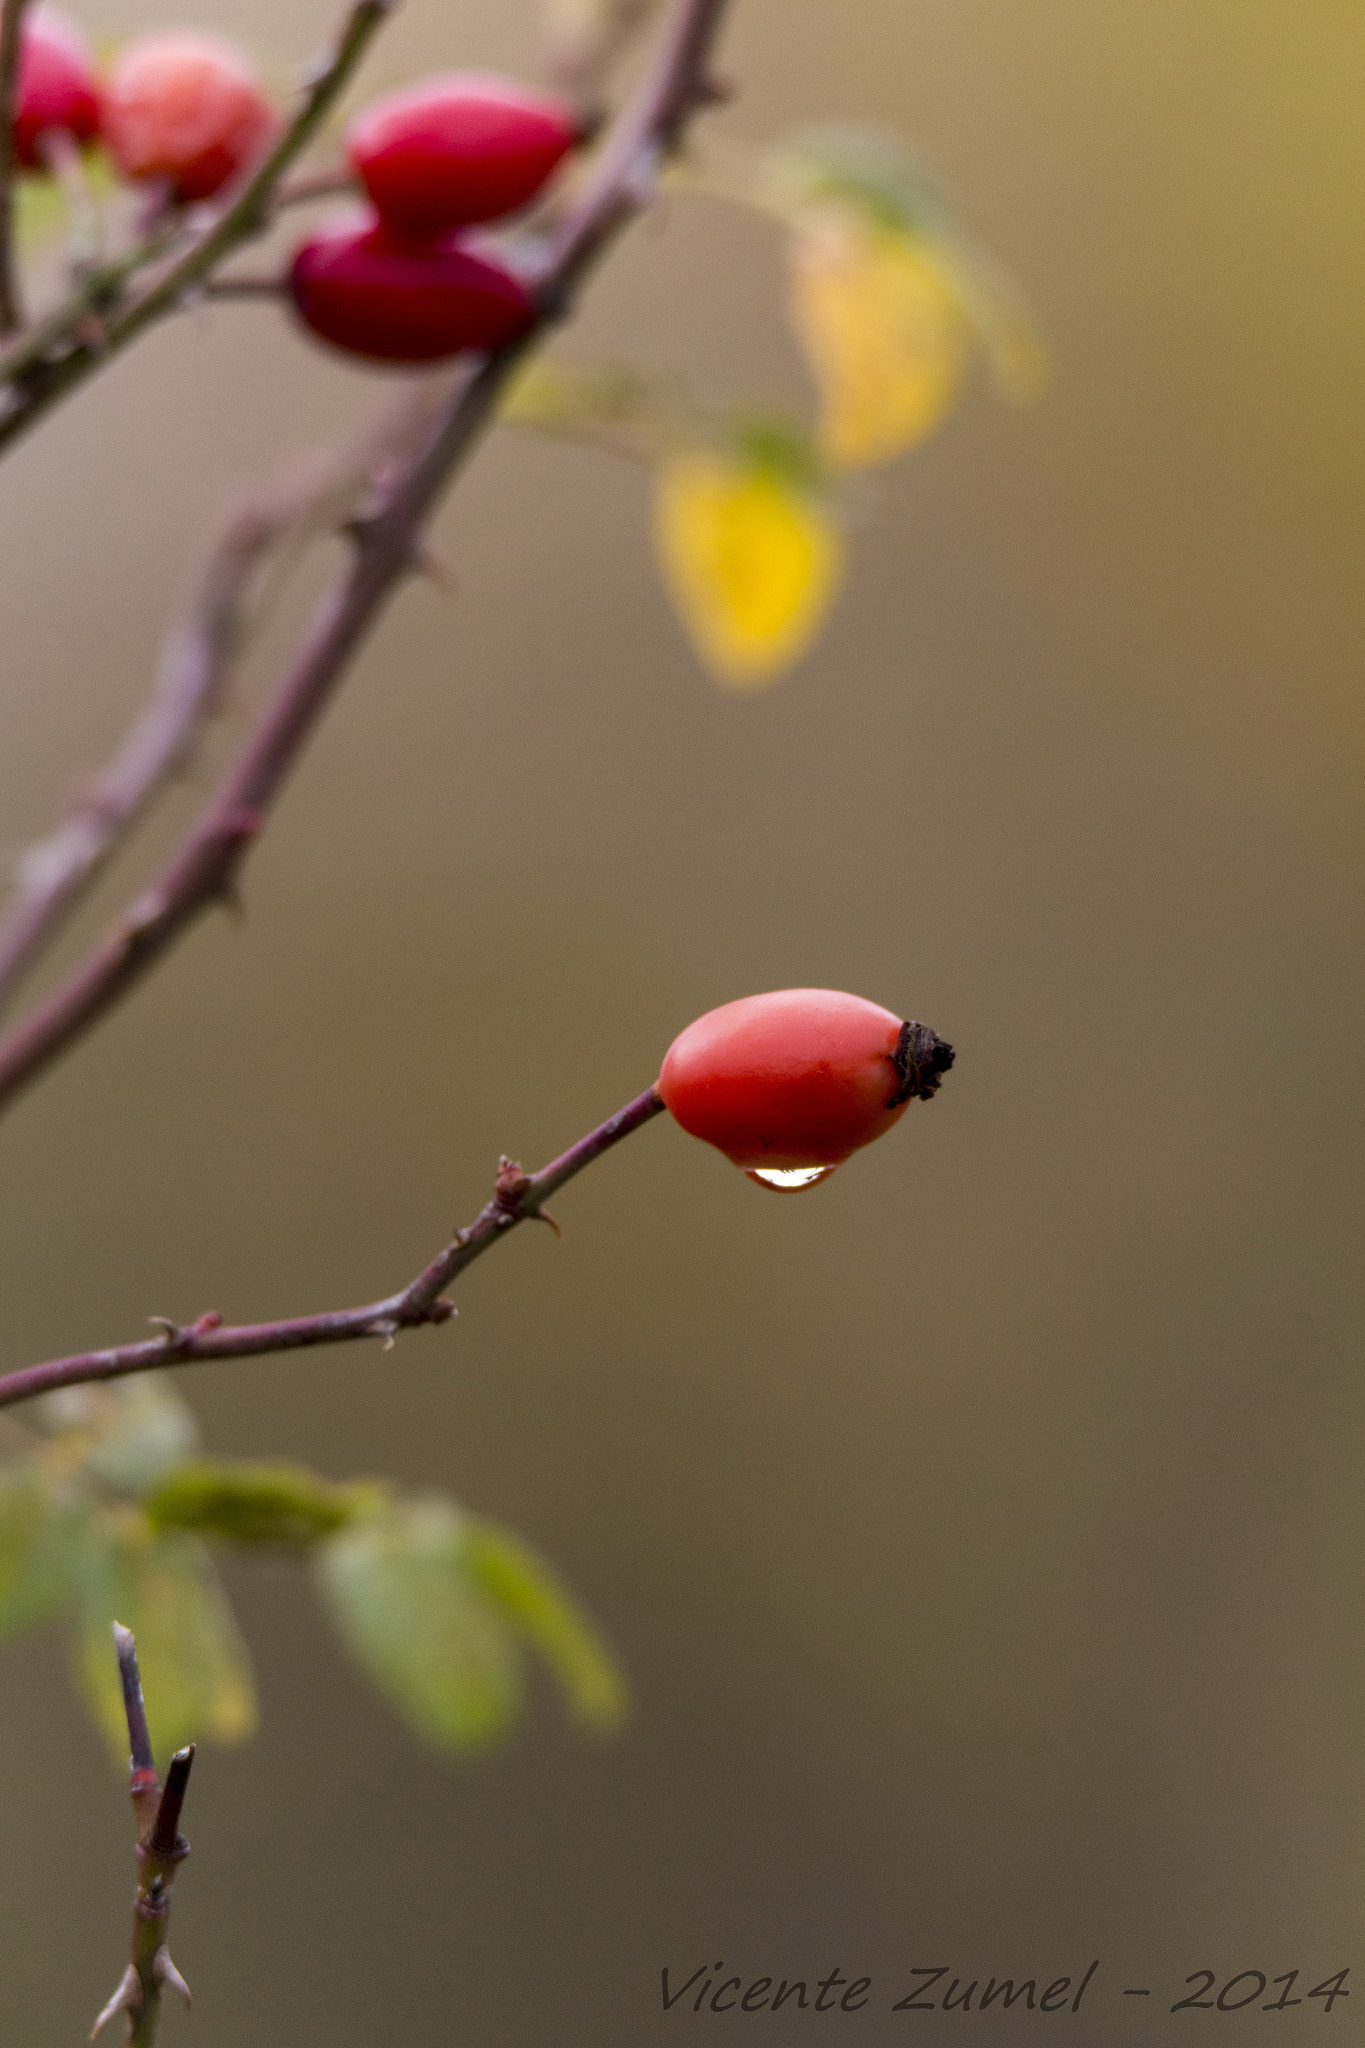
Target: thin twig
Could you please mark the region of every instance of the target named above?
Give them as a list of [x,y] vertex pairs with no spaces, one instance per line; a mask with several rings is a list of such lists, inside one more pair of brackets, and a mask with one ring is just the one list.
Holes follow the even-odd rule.
[[356,195],[359,190],[358,181],[348,167],[340,166],[331,170],[301,175],[282,184],[275,191],[272,202],[275,213],[300,205],[313,203],[321,199],[345,195]]
[[16,166],[14,140],[14,123],[24,15],[30,0],[0,0],[0,336],[15,332],[22,322],[22,311],[14,258],[14,211]]
[[526,1175],[514,1161],[502,1161],[492,1199],[423,1271],[398,1293],[360,1307],[261,1324],[224,1326],[213,1311],[184,1327],[166,1325],[157,1338],[53,1360],[0,1377],[0,1408],[64,1387],[191,1363],[247,1357],[379,1337],[389,1344],[402,1330],[443,1323],[454,1311],[444,1292],[465,1268],[521,1221],[550,1220],[542,1207],[558,1188],[663,1110],[664,1103],[650,1087],[535,1175]]
[[279,300],[288,295],[288,281],[283,275],[276,273],[267,275],[244,274],[212,278],[206,281],[201,289],[206,298],[216,300]]
[[352,512],[383,466],[403,461],[424,440],[448,389],[448,378],[439,376],[410,389],[344,447],[324,449],[294,461],[231,508],[209,549],[193,600],[165,643],[151,696],[112,758],[75,798],[55,830],[20,856],[12,898],[0,914],[0,1007],[6,1003],[160,790],[188,769],[220,705],[251,628],[262,571],[286,544],[332,528]]
[[0,1039],[0,1109],[128,990],[207,907],[233,900],[237,872],[349,663],[392,594],[420,562],[422,534],[449,481],[492,419],[505,384],[541,330],[565,314],[584,275],[623,225],[652,198],[660,158],[673,147],[690,112],[709,97],[706,63],[727,0],[676,0],[654,67],[610,135],[582,197],[555,236],[536,284],[539,314],[526,336],[479,361],[448,406],[427,446],[400,474],[383,506],[358,529],[354,563],[323,603],[299,653],[207,808],[148,889],[66,980]]
[[172,1989],[189,2005],[190,1990],[172,1961],[167,1944],[171,1888],[179,1865],[189,1853],[189,1845],[179,1833],[179,1822],[195,1752],[193,1745],[176,1752],[169,1762],[165,1790],[161,1792],[149,1741],[134,1635],[115,1621],[113,1632],[130,1737],[130,1790],[135,1816],[138,1875],[132,1923],[131,1958],[115,1992],[97,2018],[91,2034],[92,2039],[117,2015],[125,2015],[127,2048],[155,2048],[163,1990]]
[[0,419],[0,451],[12,443],[55,403],[159,319],[176,310],[230,253],[271,224],[274,191],[285,173],[310,142],[347,85],[374,34],[391,13],[394,0],[355,0],[334,49],[312,74],[298,110],[250,178],[129,305],[120,304],[124,287],[137,272],[156,262],[184,232],[178,216],[159,222],[140,243],[111,262],[93,267],[61,306],[0,360],[0,382],[11,385],[9,410]]

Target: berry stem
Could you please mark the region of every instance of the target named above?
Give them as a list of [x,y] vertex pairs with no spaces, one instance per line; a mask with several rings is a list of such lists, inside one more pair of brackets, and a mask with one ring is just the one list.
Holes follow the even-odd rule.
[[[559,1188],[664,1110],[664,1103],[651,1086],[534,1175],[526,1175],[514,1161],[502,1161],[493,1195],[470,1225],[458,1232],[444,1250],[398,1293],[355,1308],[255,1325],[224,1325],[211,1313],[184,1327],[163,1323],[159,1336],[124,1346],[61,1357],[0,1377],[0,1408],[56,1389],[195,1362],[248,1357],[378,1337],[389,1343],[402,1330],[444,1323],[454,1312],[443,1292],[466,1267],[519,1223],[541,1217],[544,1202]],[[130,1681],[125,1669],[125,1699]]]

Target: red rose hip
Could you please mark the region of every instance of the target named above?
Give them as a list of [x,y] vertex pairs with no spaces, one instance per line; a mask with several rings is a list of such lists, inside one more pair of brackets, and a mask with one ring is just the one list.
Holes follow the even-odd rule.
[[16,161],[27,170],[45,168],[39,139],[46,130],[62,129],[79,143],[91,140],[99,130],[101,118],[101,92],[87,45],[76,27],[55,11],[41,5],[30,9],[23,22],[15,99],[14,146]]
[[897,1123],[911,1099],[932,1097],[953,1059],[953,1049],[922,1024],[907,1022],[864,998],[832,990],[796,989],[749,996],[704,1014],[681,1033],[667,1052],[657,1085],[659,1095],[682,1128],[717,1147],[754,1179],[773,1188],[794,1189],[817,1184],[855,1151]]
[[176,200],[187,204],[212,197],[264,154],[277,127],[276,116],[247,61],[229,44],[211,35],[187,30],[152,34],[129,45],[118,58],[107,89],[104,126],[107,145],[122,175],[132,181],[164,180]]
[[578,137],[572,114],[560,102],[508,80],[482,74],[440,75],[377,100],[356,119],[349,136],[349,158],[386,226],[396,234],[421,238],[518,211],[535,197]]
[[531,325],[536,308],[524,284],[502,265],[475,252],[452,236],[422,247],[396,240],[382,227],[341,222],[305,243],[295,255],[289,279],[298,316],[317,336],[348,352],[379,361],[422,362],[439,360],[467,350],[487,351],[513,339]]

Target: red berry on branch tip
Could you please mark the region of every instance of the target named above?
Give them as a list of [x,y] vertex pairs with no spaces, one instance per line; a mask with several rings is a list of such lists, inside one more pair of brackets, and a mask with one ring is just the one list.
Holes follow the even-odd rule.
[[395,233],[420,238],[517,212],[534,198],[579,137],[574,117],[563,103],[508,80],[482,74],[456,73],[434,77],[379,99],[362,112],[351,127],[348,143],[350,160],[386,226]]
[[682,1128],[716,1146],[760,1184],[787,1191],[815,1185],[858,1149],[892,1128],[913,1098],[930,1099],[953,1060],[953,1049],[924,1025],[906,1021],[864,998],[832,990],[792,989],[745,997],[704,1014],[677,1036],[665,1058],[656,1090]]
[[419,246],[395,239],[384,227],[353,220],[339,222],[302,244],[289,272],[291,292],[298,315],[315,334],[339,348],[373,360],[414,363],[441,360],[467,350],[486,352],[518,337],[535,319],[535,305],[524,283],[501,264],[452,236]]
[[262,157],[277,128],[277,118],[248,62],[233,46],[213,36],[188,29],[152,34],[129,45],[117,59],[106,93],[104,136],[118,169],[129,181],[164,181],[177,201],[188,204],[212,197]]
[[47,130],[62,129],[77,142],[89,142],[98,132],[101,119],[101,92],[90,54],[81,32],[62,15],[42,5],[31,8],[23,20],[16,87],[13,131],[15,159],[24,170],[45,168],[39,137]]

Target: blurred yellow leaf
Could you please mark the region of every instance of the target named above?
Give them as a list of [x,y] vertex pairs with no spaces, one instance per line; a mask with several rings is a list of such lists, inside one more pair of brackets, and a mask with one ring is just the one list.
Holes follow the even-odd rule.
[[843,552],[838,528],[820,500],[764,465],[708,451],[693,450],[670,457],[658,473],[655,525],[657,546],[668,586],[705,662],[722,681],[740,686],[762,685],[795,660],[813,640],[841,579]]
[[881,225],[842,207],[819,207],[801,217],[790,246],[789,301],[792,320],[821,394],[820,445],[829,462],[851,468],[883,461],[920,441],[938,424],[957,396],[965,369],[971,333],[968,313],[952,270],[928,239]]

